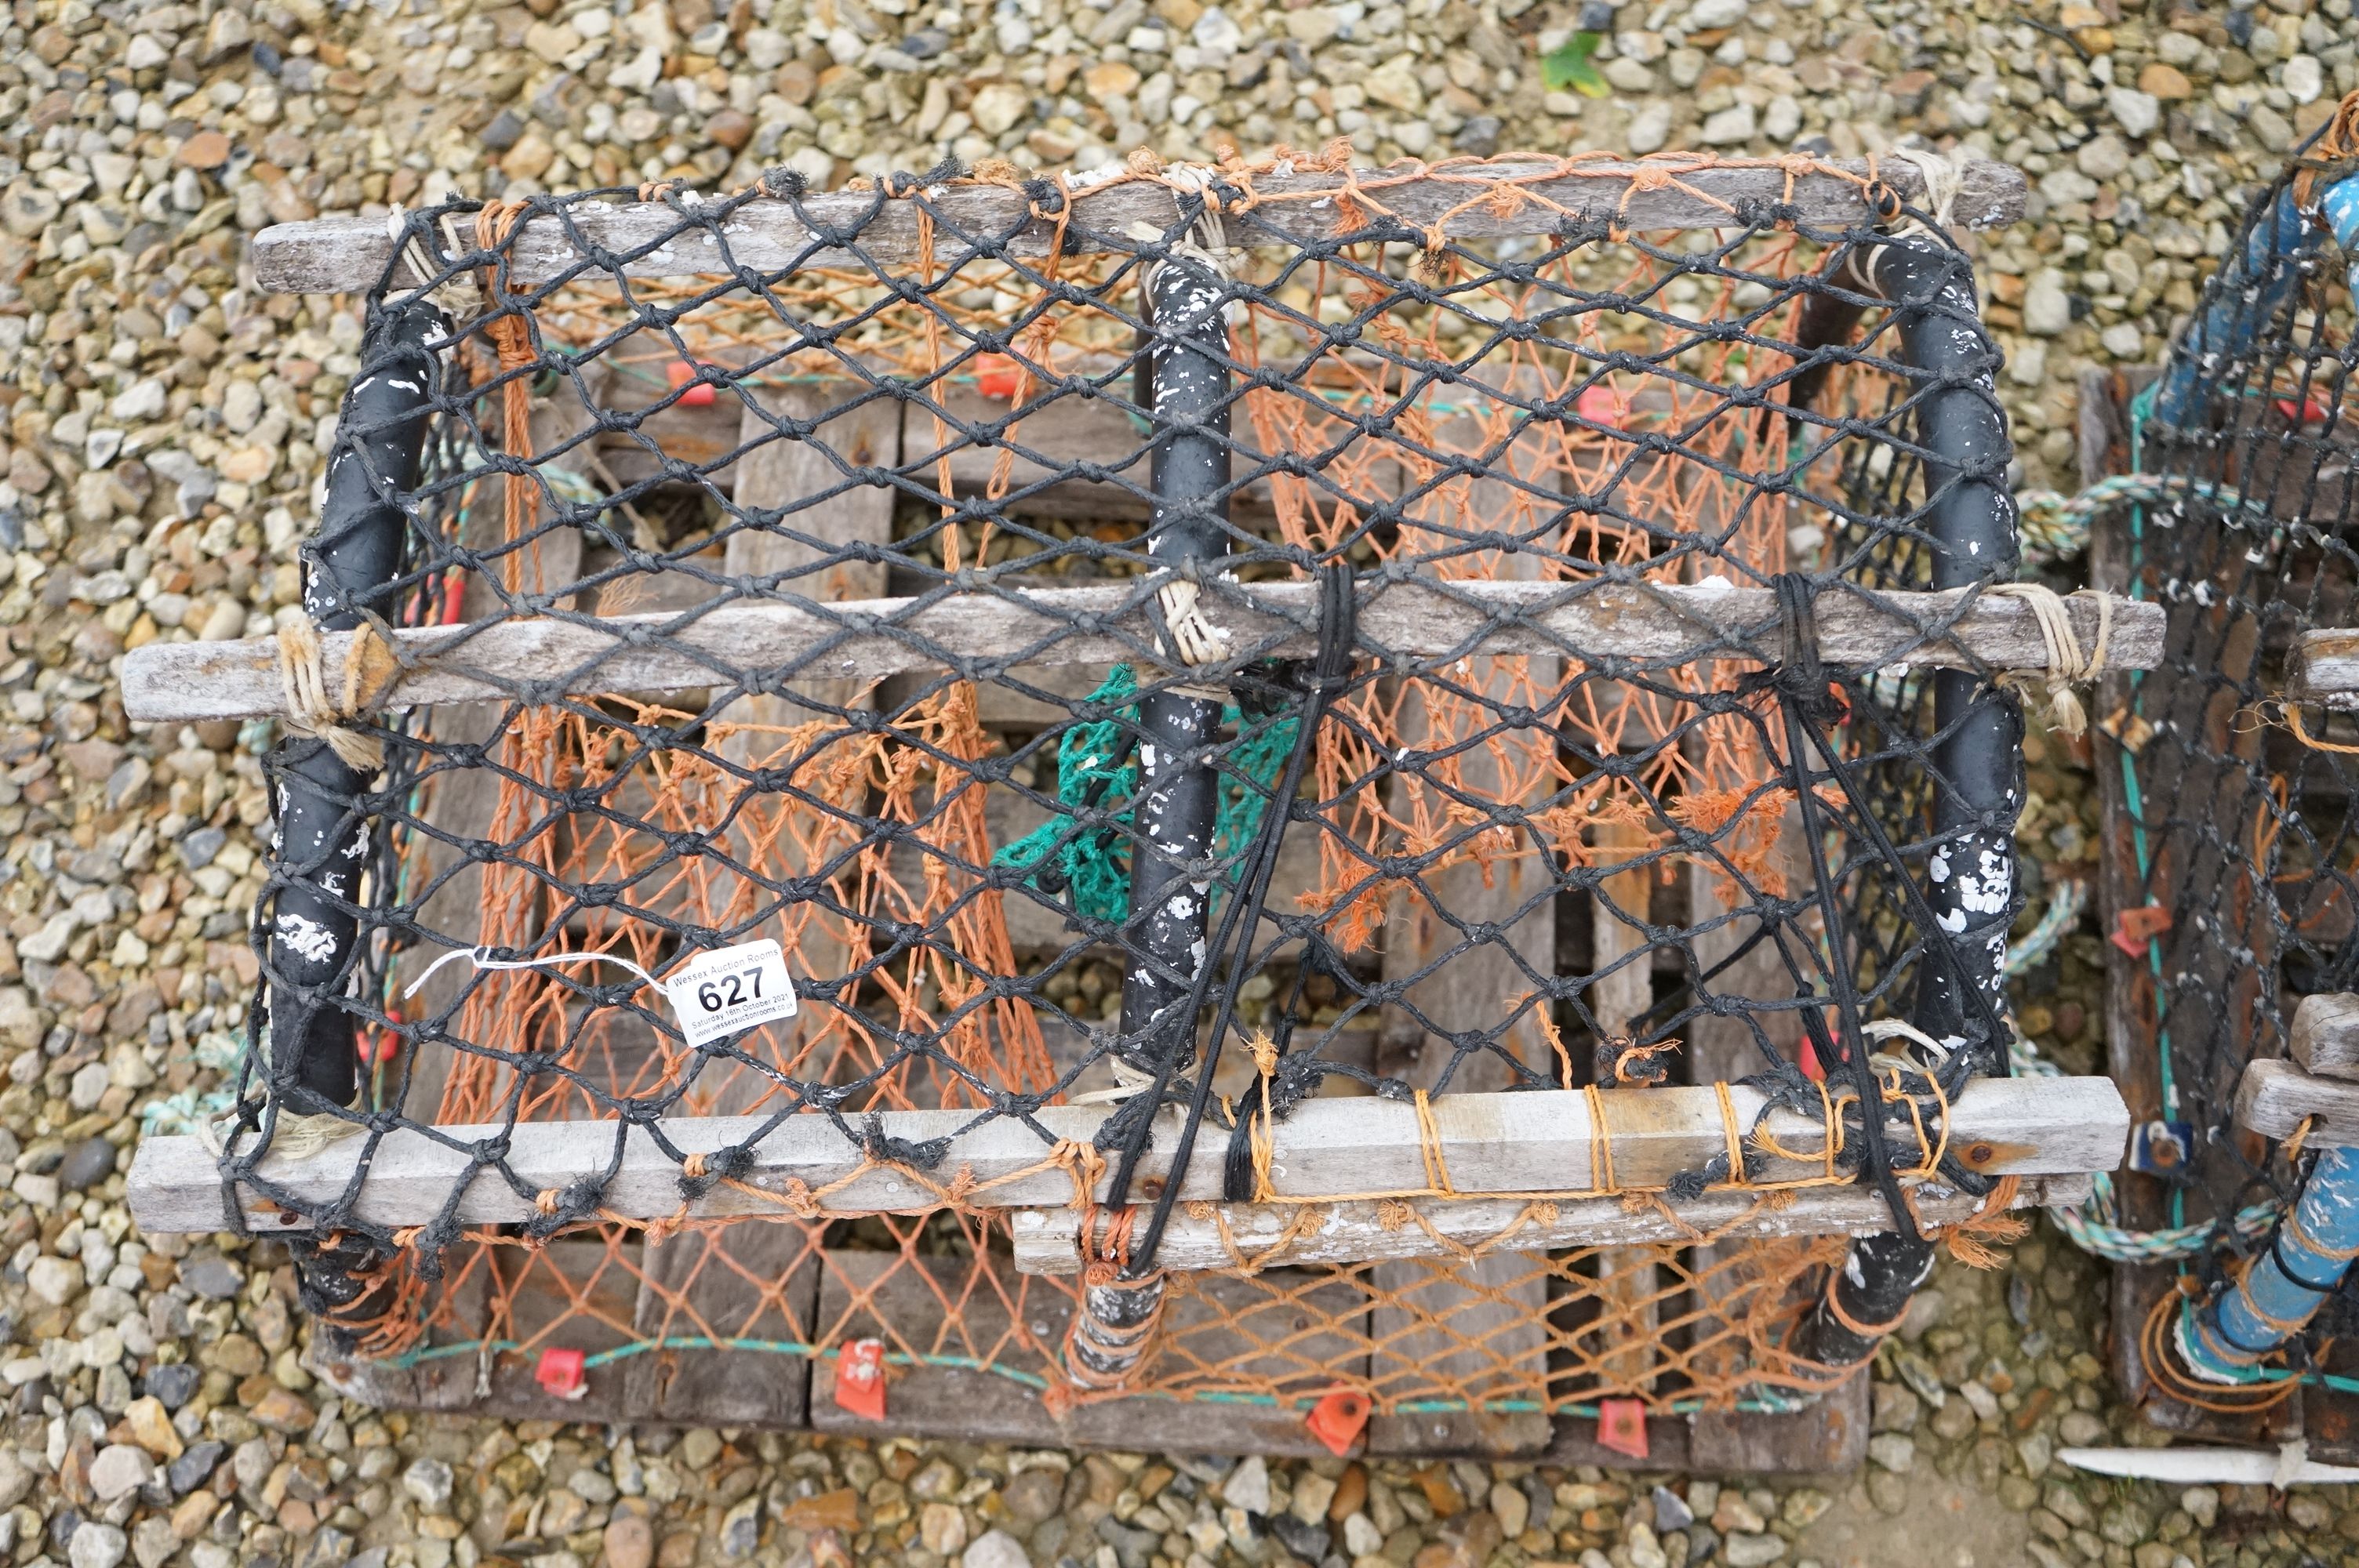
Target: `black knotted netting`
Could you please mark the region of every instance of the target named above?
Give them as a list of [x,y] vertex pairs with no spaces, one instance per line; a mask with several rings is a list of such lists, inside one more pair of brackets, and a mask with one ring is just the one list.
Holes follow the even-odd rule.
[[[275,761],[282,841],[256,927],[265,966],[248,1120],[223,1169],[340,1239],[311,1270],[319,1294],[386,1358],[588,1343],[596,1361],[686,1346],[815,1355],[883,1324],[902,1355],[1055,1384],[1071,1283],[1007,1271],[1007,1219],[962,1182],[944,1140],[991,1122],[1029,1127],[1042,1162],[1109,1178],[1129,1273],[1146,1268],[1178,1189],[1134,1173],[1160,1104],[1224,1158],[1231,1200],[1284,1191],[1254,1134],[1312,1099],[1749,1079],[1835,1129],[1819,1181],[1878,1183],[1925,1166],[1967,1193],[1989,1184],[1936,1144],[1946,1101],[2002,1062],[1998,966],[2013,915],[2017,706],[1951,636],[2017,561],[2007,446],[1965,254],[1875,185],[1855,229],[1814,229],[1779,199],[1718,205],[1706,227],[1659,232],[1480,185],[1340,176],[1322,198],[1266,196],[1270,169],[1129,170],[1085,210],[1072,183],[900,178],[867,194],[585,195],[409,213],[377,292],[308,565],[325,683]],[[1463,1312],[1464,1273],[1426,1260],[1234,1272],[1167,1312],[1156,1389],[1277,1400],[1356,1379],[1385,1409],[1772,1398],[1826,1379],[1792,1338],[1842,1239],[1525,1252]],[[691,1222],[659,1252],[611,1202],[626,1125],[678,1156],[683,1203],[745,1175],[750,1148],[794,1118],[825,1118],[863,1168],[908,1177],[895,1212],[842,1213],[825,1187],[779,1193],[768,1224]],[[372,1216],[367,1173],[324,1204],[261,1168],[296,1115],[433,1140],[466,1157],[448,1200],[402,1224]],[[708,1040],[662,985],[701,954],[776,941],[798,1011]],[[526,1123],[596,1120],[615,1130],[561,1185],[515,1168],[508,1138]],[[1760,1177],[1772,1156],[1738,1142],[1669,1184],[1671,1203]],[[753,1118],[716,1152],[666,1141],[685,1118]],[[867,1252],[834,1295],[796,1296],[809,1262]],[[467,1192],[530,1199],[526,1222],[470,1227]],[[937,1305],[922,1334],[887,1310],[913,1279]],[[698,1267],[737,1282],[727,1312],[691,1302]],[[1041,1119],[1060,1104],[1105,1113],[1078,1141]],[[1865,590],[1957,590],[1903,615]],[[892,1112],[962,1112],[925,1139]],[[1686,159],[1648,190],[1720,166]]]

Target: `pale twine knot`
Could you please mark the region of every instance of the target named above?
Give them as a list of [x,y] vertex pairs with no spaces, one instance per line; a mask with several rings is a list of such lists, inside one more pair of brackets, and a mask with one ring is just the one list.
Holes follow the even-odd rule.
[[[1954,161],[1928,148],[1893,148],[1887,155],[1917,167],[1926,182],[1924,207],[1932,216],[1934,228],[1945,232],[1952,225],[1955,205],[1962,186],[1964,160]],[[1926,232],[1926,224],[1912,219],[1895,232],[1903,235]]]
[[2009,673],[1999,677],[1999,685],[2022,689],[2037,679],[2047,686],[2049,726],[2077,741],[2086,731],[2086,714],[2072,687],[2104,673],[2112,630],[2114,596],[2102,591],[2080,590],[2071,597],[2093,600],[2098,609],[2098,627],[2094,643],[2085,656],[2082,652],[2064,598],[2040,583],[2000,584],[1990,590],[1994,595],[2023,600],[2032,608],[2046,650],[2046,669],[2039,673]]
[[[364,1123],[332,1111],[303,1115],[281,1108],[277,1115],[266,1152],[271,1157],[292,1162],[307,1162],[338,1141],[364,1130]],[[234,1107],[218,1117],[195,1119],[194,1132],[202,1146],[218,1161],[230,1152],[241,1121],[243,1107]],[[245,1102],[255,1107],[256,1120],[260,1120],[262,1101],[257,1098]]]
[[1116,1081],[1115,1087],[1087,1091],[1069,1096],[1066,1103],[1076,1106],[1123,1102],[1155,1087],[1158,1076],[1128,1062],[1118,1055],[1110,1054],[1104,1059]]
[[1191,227],[1177,238],[1167,237],[1163,231],[1145,220],[1135,221],[1128,228],[1128,236],[1142,244],[1160,247],[1162,255],[1149,259],[1141,270],[1141,286],[1151,293],[1158,273],[1172,260],[1185,260],[1211,273],[1223,287],[1232,281],[1242,253],[1229,246],[1222,210],[1222,199],[1212,169],[1178,164],[1161,172],[1158,178],[1175,190],[1197,195],[1203,204]]
[[1176,578],[1158,590],[1173,651],[1190,666],[1215,661],[1223,654],[1223,633],[1203,611],[1201,585],[1186,578]]
[[[386,220],[387,235],[397,248],[401,261],[409,268],[416,287],[426,291],[428,299],[461,328],[482,315],[483,296],[471,274],[455,271],[443,277],[445,264],[429,252],[400,203],[391,204]],[[462,232],[456,214],[446,213],[440,219],[447,255],[463,255],[471,247],[470,237]]]
[[364,708],[375,707],[400,673],[399,660],[373,621],[364,621],[353,633],[344,653],[340,682],[332,696],[319,627],[307,615],[298,614],[280,626],[277,633],[277,654],[290,730],[322,740],[347,766],[364,773],[375,773],[385,765],[380,741],[352,727],[351,720]]
[[[1158,589],[1158,602],[1169,647],[1180,659],[1191,668],[1218,661],[1225,653],[1226,633],[1205,614],[1200,583],[1190,579],[1176,577]],[[1170,687],[1174,694],[1209,702],[1226,702],[1227,693],[1217,688],[1200,685],[1180,685]]]

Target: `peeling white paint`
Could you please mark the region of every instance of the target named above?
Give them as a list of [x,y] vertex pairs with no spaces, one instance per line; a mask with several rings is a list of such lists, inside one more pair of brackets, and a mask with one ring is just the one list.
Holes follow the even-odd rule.
[[320,925],[301,915],[290,913],[281,913],[277,917],[276,925],[277,936],[299,957],[314,964],[326,962],[333,957],[338,945],[334,935]]

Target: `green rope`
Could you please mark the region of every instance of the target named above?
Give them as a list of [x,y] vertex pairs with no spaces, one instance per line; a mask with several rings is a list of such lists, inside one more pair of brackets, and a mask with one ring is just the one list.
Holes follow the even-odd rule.
[[2223,514],[2244,510],[2265,512],[2231,487],[2176,475],[2133,473],[2105,477],[2072,496],[2044,490],[2025,490],[2016,495],[2025,557],[2034,563],[2076,556],[2087,548],[2093,519],[2098,514],[2123,506],[2169,506],[2184,498],[2209,502]]
[[[1042,826],[995,853],[994,864],[1025,871],[1035,887],[1042,870],[1054,866],[1079,915],[1114,924],[1129,917],[1128,810],[1140,781],[1131,740],[1137,728],[1136,674],[1127,664],[1117,665],[1087,700],[1092,705],[1120,705],[1116,714],[1071,728],[1058,748],[1058,799],[1061,809]],[[1231,770],[1222,778],[1212,853],[1221,861],[1234,859],[1253,840],[1292,746],[1299,719],[1281,716],[1246,732],[1238,708],[1225,707],[1223,722],[1242,731],[1226,752]],[[1079,819],[1086,813],[1106,813],[1102,825],[1083,827]],[[1232,885],[1240,867],[1225,880]]]

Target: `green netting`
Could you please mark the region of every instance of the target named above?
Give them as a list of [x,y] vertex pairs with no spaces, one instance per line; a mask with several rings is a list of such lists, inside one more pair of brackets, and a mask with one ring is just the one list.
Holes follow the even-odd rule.
[[[1089,919],[1118,924],[1129,917],[1128,807],[1139,778],[1134,746],[1139,725],[1135,704],[1124,702],[1137,690],[1134,670],[1118,663],[1086,701],[1090,708],[1122,704],[1105,719],[1074,726],[1061,738],[1058,751],[1058,813],[1027,835],[1003,847],[993,858],[995,865],[1028,870],[1027,881],[1042,891],[1069,897],[1074,912]],[[1214,837],[1214,859],[1229,868],[1220,879],[1223,889],[1233,887],[1241,853],[1252,840],[1294,741],[1299,720],[1282,714],[1249,729],[1240,708],[1231,705],[1223,709],[1223,727],[1241,733],[1223,756],[1225,767]]]

